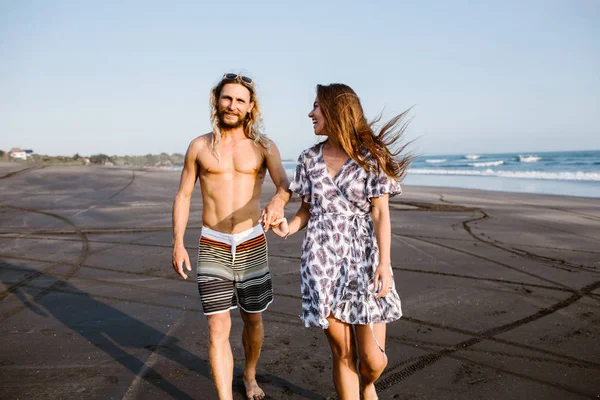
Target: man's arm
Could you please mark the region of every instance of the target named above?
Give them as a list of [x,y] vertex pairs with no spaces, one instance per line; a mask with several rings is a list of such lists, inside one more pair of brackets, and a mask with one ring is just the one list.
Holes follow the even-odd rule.
[[191,272],[191,266],[188,254],[184,245],[184,234],[188,221],[192,195],[195,183],[198,177],[198,165],[197,161],[198,149],[198,139],[194,139],[190,144],[186,153],[184,166],[181,176],[179,189],[174,199],[172,215],[173,231],[173,251],[172,262],[174,270],[184,279],[188,277],[183,270],[184,263],[187,270]]
[[283,166],[278,148],[272,140],[270,151],[265,151],[266,165],[270,176],[276,187],[276,192],[261,214],[261,219],[265,231],[268,231],[272,223],[284,216],[284,208],[291,198],[291,193],[289,189],[289,180]]

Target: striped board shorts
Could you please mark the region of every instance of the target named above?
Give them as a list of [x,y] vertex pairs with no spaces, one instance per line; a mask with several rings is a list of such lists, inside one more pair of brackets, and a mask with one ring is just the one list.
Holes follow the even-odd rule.
[[203,226],[199,242],[197,272],[197,280],[200,297],[205,315],[209,315],[227,311],[239,307],[246,312],[255,313],[265,311],[273,299],[271,275],[268,264],[268,249],[265,235],[261,224],[241,233],[229,234],[218,232]]

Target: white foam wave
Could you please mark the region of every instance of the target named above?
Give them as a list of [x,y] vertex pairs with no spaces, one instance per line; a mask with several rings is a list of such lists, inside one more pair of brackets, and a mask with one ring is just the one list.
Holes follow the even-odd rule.
[[447,161],[447,159],[426,159],[428,160],[424,160],[428,163],[438,164],[439,163],[443,163]]
[[534,155],[519,155],[519,161],[522,162],[530,163],[539,161],[542,157]]
[[494,171],[493,169],[479,170],[450,170],[428,169],[409,169],[408,174],[440,175],[455,175],[478,176],[528,179],[551,180],[587,181],[596,181],[600,182],[600,173],[596,172],[584,172],[580,171],[574,172],[550,172],[528,171]]
[[504,164],[504,161],[500,160],[498,161],[483,162],[473,163],[468,163],[469,166],[478,167],[486,167],[499,166]]
[[475,154],[471,154],[463,156],[467,159],[472,160],[476,160],[480,158],[482,156]]

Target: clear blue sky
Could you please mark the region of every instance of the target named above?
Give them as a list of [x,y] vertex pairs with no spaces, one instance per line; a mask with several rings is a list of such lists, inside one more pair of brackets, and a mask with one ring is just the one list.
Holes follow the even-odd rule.
[[243,72],[256,80],[263,108],[266,133],[277,142],[283,157],[295,159],[301,150],[315,143],[308,114],[315,96],[316,83],[344,82],[357,90],[369,118],[383,110],[385,118],[414,106],[407,139],[418,138],[412,149],[423,154],[600,149],[600,2],[593,0],[417,1],[301,1],[221,1],[20,1],[0,0],[0,149],[30,148],[41,154],[62,155],[106,153],[111,155],[184,152],[191,139],[210,130],[208,96],[210,88],[228,71]]

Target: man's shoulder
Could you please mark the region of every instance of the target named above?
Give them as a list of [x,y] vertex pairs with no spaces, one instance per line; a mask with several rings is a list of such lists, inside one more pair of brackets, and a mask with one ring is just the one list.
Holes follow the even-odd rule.
[[212,141],[212,132],[211,132],[204,134],[197,137],[190,142],[190,148],[196,150],[200,150],[209,146]]
[[267,148],[270,146],[275,146],[276,148],[276,143],[270,138],[263,134],[263,136],[262,134],[264,144],[263,147]]

